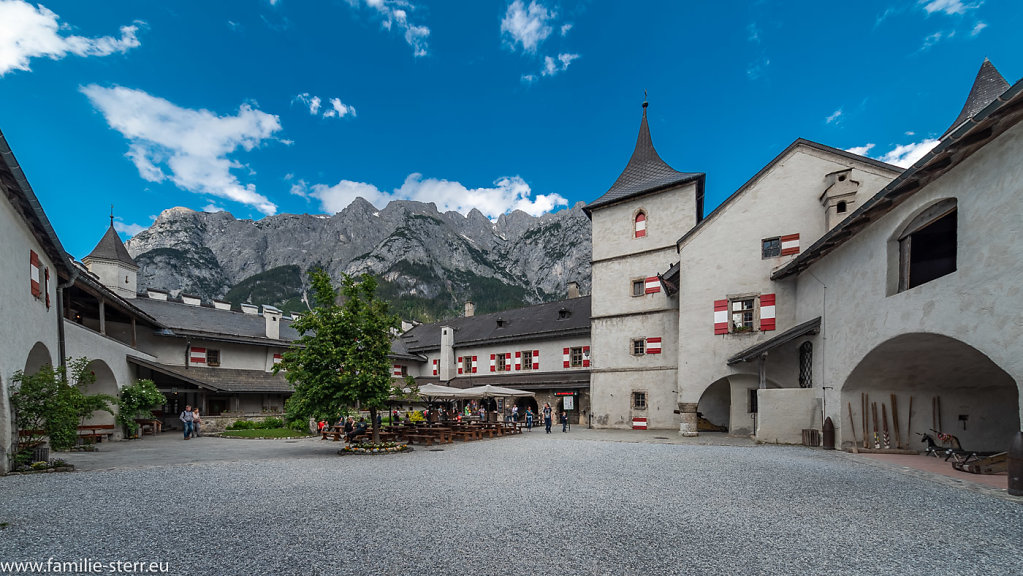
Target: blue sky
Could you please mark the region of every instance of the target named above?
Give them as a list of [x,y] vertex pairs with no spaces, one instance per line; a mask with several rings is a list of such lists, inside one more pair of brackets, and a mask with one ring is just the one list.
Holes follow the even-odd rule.
[[106,228],[111,203],[123,238],[149,225],[160,211],[175,206],[231,212],[235,217],[258,219],[273,213],[334,213],[360,194],[381,209],[392,198],[433,201],[443,210],[480,210],[492,218],[515,208],[538,214],[593,200],[607,190],[628,161],[637,135],[644,90],[648,91],[650,128],[659,153],[675,170],[707,172],[707,210],[712,209],[798,137],[907,165],[954,121],[985,56],[1012,84],[1023,75],[1023,2],[1012,0],[859,1],[657,2],[515,0],[431,1],[427,0],[241,1],[58,0],[39,3],[0,0],[0,126],[67,250],[80,259],[91,250]]

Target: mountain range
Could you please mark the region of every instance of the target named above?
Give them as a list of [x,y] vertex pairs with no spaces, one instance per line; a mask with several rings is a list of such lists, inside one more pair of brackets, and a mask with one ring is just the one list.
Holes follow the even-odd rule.
[[475,208],[467,216],[453,211],[441,213],[433,203],[394,200],[381,210],[359,197],[335,215],[279,214],[255,221],[235,218],[228,212],[199,212],[179,207],[164,210],[151,226],[125,243],[139,267],[138,290],[151,288],[199,296],[205,300],[220,299],[237,303],[270,304],[295,313],[307,309],[303,299],[309,269],[322,266],[335,280],[342,274],[372,273],[380,282],[379,292],[405,320],[431,321],[461,313],[465,301],[474,301],[478,312],[483,313],[565,298],[568,282],[577,282],[583,294],[590,291],[591,228],[581,204],[536,218],[522,211],[508,212],[493,222]]

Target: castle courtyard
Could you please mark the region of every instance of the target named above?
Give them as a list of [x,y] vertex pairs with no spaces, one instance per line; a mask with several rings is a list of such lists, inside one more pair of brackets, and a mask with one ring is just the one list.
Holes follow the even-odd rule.
[[152,562],[172,574],[823,574],[1006,574],[1023,572],[1021,501],[996,488],[857,455],[793,446],[767,446],[716,434],[687,439],[660,431],[585,430],[577,427],[569,433],[532,433],[386,456],[337,456],[338,443],[313,439],[274,441],[206,438],[185,442],[173,432],[136,441],[103,443],[98,452],[60,455],[75,464],[77,472],[2,477],[0,483],[0,562]]

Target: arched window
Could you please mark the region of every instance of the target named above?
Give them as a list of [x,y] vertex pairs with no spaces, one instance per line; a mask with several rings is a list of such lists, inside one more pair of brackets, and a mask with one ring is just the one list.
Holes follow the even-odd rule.
[[847,210],[847,205],[846,201],[839,201],[837,204],[836,209],[837,213],[841,214],[846,212]]
[[948,199],[937,203],[926,209],[908,224],[899,238],[899,293],[931,281],[956,271],[957,267],[957,207],[955,199]]
[[636,214],[634,224],[634,237],[636,238],[645,237],[646,233],[646,216],[644,212],[640,212]]

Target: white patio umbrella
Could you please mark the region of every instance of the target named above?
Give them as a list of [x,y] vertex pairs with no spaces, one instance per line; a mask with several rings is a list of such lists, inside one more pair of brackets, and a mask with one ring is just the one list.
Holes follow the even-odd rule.
[[462,398],[477,398],[508,397],[535,396],[533,392],[491,385],[484,385],[465,389],[457,390],[457,397]]

